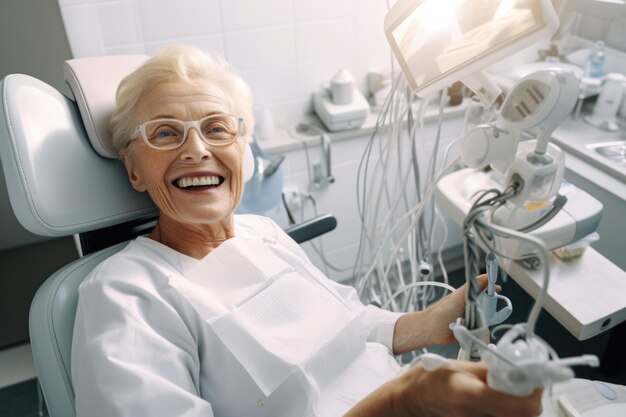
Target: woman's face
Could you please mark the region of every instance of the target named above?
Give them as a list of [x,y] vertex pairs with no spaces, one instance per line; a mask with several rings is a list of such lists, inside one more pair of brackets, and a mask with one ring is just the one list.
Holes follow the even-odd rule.
[[[142,192],[146,190],[160,210],[160,215],[185,225],[198,225],[213,224],[228,219],[241,199],[243,190],[242,167],[243,154],[245,147],[245,139],[241,138],[228,146],[213,146],[205,143],[198,131],[192,127],[183,146],[173,150],[158,150],[147,146],[139,135],[125,152],[122,158],[127,169],[131,183],[135,189]],[[231,113],[219,89],[209,80],[194,80],[189,82],[177,81],[159,83],[142,94],[134,111],[133,119],[136,126],[153,119],[164,118],[173,118],[185,121],[198,120],[206,116],[217,113]],[[208,178],[218,185],[196,186],[184,186],[193,178]],[[133,132],[135,126],[130,126]]]

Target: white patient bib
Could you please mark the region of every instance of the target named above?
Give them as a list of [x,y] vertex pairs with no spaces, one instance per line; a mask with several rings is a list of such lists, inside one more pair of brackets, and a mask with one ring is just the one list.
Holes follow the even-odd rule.
[[[346,370],[365,355],[367,332],[360,318],[363,310],[347,304],[327,283],[327,279],[316,269],[270,239],[261,240],[235,237],[223,243],[183,277],[170,277],[170,283],[187,298],[229,352],[243,367],[264,396],[257,401],[265,410],[261,415],[289,415],[319,415],[320,407],[331,413],[335,412],[332,406],[325,405],[321,394],[343,377]],[[281,391],[280,401],[273,401],[273,394]],[[289,392],[289,404],[285,404],[284,392]]]

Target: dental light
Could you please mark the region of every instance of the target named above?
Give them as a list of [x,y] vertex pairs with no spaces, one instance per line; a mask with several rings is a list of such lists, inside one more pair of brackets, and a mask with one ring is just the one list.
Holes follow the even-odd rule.
[[546,39],[555,33],[558,27],[558,18],[550,0],[398,0],[386,15],[384,23],[386,37],[394,55],[413,92],[422,97],[438,91],[459,80],[478,95],[485,107],[491,106],[500,94],[500,89],[482,73],[482,69],[507,57],[538,41]]
[[[579,89],[579,82],[572,72],[555,70],[545,70],[530,74],[515,84],[502,105],[498,119],[493,123],[478,125],[465,134],[461,147],[461,154],[464,162],[471,168],[482,168],[488,165],[505,176],[505,188],[510,186],[515,188],[515,195],[507,200],[494,214],[494,222],[518,230],[527,228],[546,215],[554,203],[563,178],[564,166],[564,158],[561,149],[549,142],[552,133],[556,128],[571,112],[576,102]],[[521,130],[537,132],[535,139],[518,144]]]

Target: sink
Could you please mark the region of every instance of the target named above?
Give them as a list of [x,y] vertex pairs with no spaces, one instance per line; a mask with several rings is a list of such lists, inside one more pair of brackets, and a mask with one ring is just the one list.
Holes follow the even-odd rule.
[[609,142],[588,144],[587,148],[612,161],[626,164],[626,140],[618,140]]
[[[619,187],[626,186],[626,119],[619,118],[618,122],[623,130],[615,132],[604,132],[579,119],[569,119],[564,121],[554,133],[553,138],[554,143],[573,158],[569,162],[570,169],[577,164],[576,159],[585,162],[605,174],[609,175],[620,182]],[[626,188],[619,192],[626,192]]]

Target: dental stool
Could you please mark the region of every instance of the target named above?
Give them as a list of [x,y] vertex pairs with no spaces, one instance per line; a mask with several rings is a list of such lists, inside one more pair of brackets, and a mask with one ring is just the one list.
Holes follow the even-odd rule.
[[[0,157],[11,205],[17,218],[24,228],[37,235],[55,237],[74,235],[81,257],[50,276],[38,290],[31,304],[29,324],[32,351],[37,373],[49,413],[53,417],[75,417],[74,396],[70,368],[71,346],[79,285],[95,266],[127,245],[128,240],[148,232],[156,222],[157,210],[146,193],[138,193],[130,185],[124,167],[115,157],[108,133],[108,117],[114,106],[115,93],[120,80],[149,57],[128,55],[87,58],[67,61],[64,74],[76,101],[71,100],[49,85],[28,75],[14,74],[6,76],[0,83]],[[330,215],[323,215],[286,230],[295,241],[302,242],[334,229],[337,221]]]

